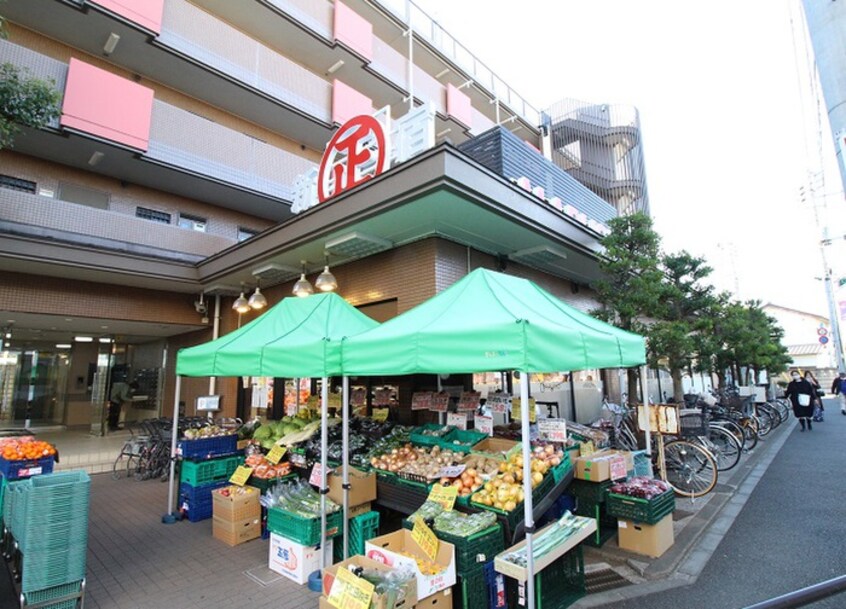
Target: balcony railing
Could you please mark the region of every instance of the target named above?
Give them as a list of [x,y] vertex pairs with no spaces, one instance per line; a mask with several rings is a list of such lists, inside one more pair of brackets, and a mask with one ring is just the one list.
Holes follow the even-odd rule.
[[51,238],[86,246],[123,251],[132,251],[164,258],[196,260],[212,255],[234,244],[234,239],[183,229],[176,226],[156,223],[111,211],[68,202],[51,198],[8,189],[0,189],[0,232],[15,232],[43,237],[47,232]]
[[[0,39],[0,63],[10,63],[16,66],[26,69],[29,76],[50,82],[54,82],[57,90],[64,92],[68,70],[67,64],[8,41]],[[58,129],[59,122],[58,116],[48,125]]]
[[177,167],[280,199],[291,200],[291,187],[297,176],[314,166],[312,162],[247,135],[220,125],[208,119],[158,100],[154,100],[149,147],[146,157]]
[[281,55],[199,8],[183,0],[169,0],[165,2],[162,30],[158,42],[265,93],[326,123],[330,121],[331,84],[307,69]]

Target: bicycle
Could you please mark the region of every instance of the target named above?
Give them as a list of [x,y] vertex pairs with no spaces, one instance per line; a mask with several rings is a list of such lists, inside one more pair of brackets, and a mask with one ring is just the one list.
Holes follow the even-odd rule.
[[130,437],[124,444],[113,465],[112,477],[117,480],[124,476],[127,478],[133,478],[137,469],[140,458],[142,453],[150,441],[150,436],[146,435],[136,435],[134,425],[130,423],[126,427],[130,433]]
[[172,425],[170,419],[153,419],[140,423],[150,437],[150,441],[144,446],[138,459],[138,464],[134,475],[136,480],[145,480],[158,477],[163,481],[167,480],[171,458],[169,434],[163,432],[170,432]]
[[711,453],[717,465],[717,471],[727,471],[738,465],[742,452],[742,444],[733,433],[719,424],[708,420],[707,405],[702,404],[699,408],[680,410],[680,431],[682,435],[699,444]]

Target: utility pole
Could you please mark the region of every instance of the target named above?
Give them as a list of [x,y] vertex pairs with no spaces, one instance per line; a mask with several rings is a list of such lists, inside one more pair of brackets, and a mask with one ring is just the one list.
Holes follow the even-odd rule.
[[[839,309],[834,294],[834,287],[832,284],[832,271],[828,263],[826,252],[826,247],[831,244],[831,239],[828,238],[828,233],[827,228],[823,227],[823,239],[820,243],[821,252],[824,268],[824,278],[826,294],[828,302],[831,327],[838,372],[846,371],[846,366],[844,366],[843,346],[841,341],[841,337],[839,319]],[[846,234],[842,237],[846,239]]]

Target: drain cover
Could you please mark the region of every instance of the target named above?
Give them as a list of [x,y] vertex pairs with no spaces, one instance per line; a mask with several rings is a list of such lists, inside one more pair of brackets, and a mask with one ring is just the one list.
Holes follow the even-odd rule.
[[265,566],[260,566],[243,572],[246,576],[256,583],[263,587],[265,587],[274,582],[283,578],[284,577]]
[[586,589],[588,594],[601,592],[612,589],[630,585],[631,582],[611,568],[606,568],[593,571],[585,574],[586,584]]

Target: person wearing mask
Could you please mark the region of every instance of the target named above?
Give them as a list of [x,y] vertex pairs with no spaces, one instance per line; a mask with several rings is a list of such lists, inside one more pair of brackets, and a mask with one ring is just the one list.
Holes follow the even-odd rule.
[[801,427],[800,431],[804,432],[807,424],[807,430],[812,430],[813,403],[816,396],[816,392],[814,386],[808,381],[802,378],[797,370],[791,371],[791,381],[788,385],[784,396],[790,399],[793,407],[794,415],[799,419]]
[[804,374],[804,379],[811,383],[814,388],[815,394],[813,402],[813,422],[824,422],[824,414],[823,416],[824,408],[821,399],[824,393],[818,381],[810,370],[806,370]]
[[831,392],[835,395],[840,398],[840,414],[846,414],[846,372],[841,371],[840,374],[831,385]]
[[134,392],[138,388],[138,384],[135,382],[128,383],[124,381],[113,382],[109,397],[110,405],[108,416],[108,427],[110,431],[118,430],[121,408],[124,402],[131,402],[132,396]]

